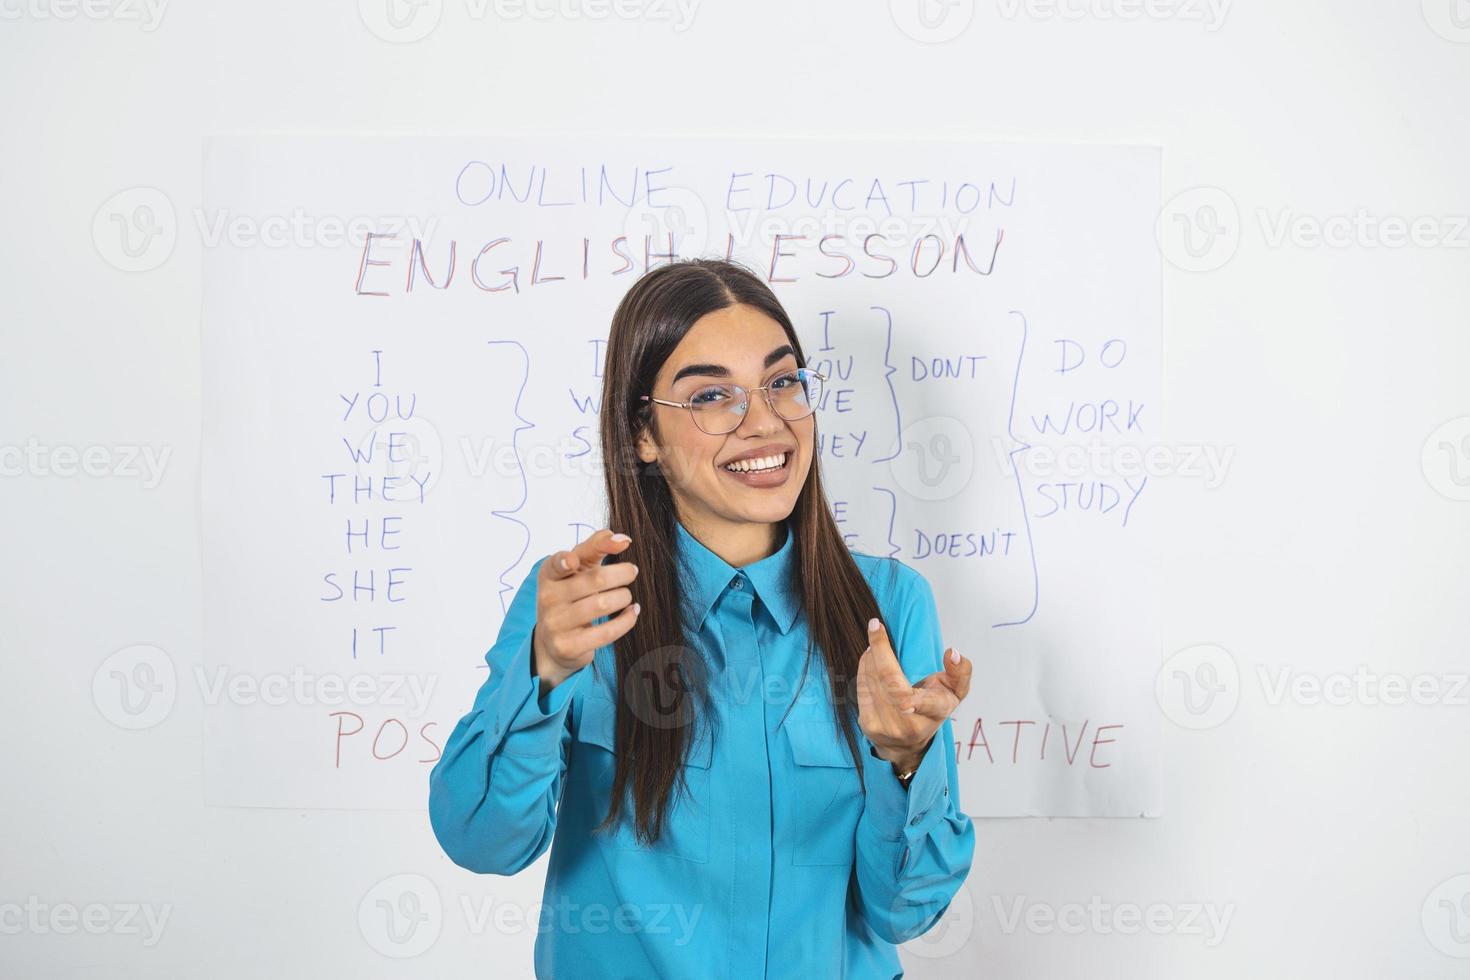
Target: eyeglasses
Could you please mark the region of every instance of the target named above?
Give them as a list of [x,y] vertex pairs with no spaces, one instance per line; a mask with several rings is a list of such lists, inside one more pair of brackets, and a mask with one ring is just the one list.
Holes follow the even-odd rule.
[[748,389],[736,384],[718,384],[702,387],[693,393],[687,402],[670,401],[642,394],[641,400],[669,406],[688,408],[697,426],[707,434],[719,435],[734,431],[742,422],[754,392],[764,391],[769,406],[776,415],[787,421],[795,421],[811,415],[821,399],[825,376],[813,370],[801,368],[781,374],[760,388]]

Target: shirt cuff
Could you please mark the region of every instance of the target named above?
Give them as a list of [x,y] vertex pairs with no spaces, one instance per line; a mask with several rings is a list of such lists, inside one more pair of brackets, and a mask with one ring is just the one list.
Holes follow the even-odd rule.
[[539,757],[559,754],[561,735],[568,709],[586,667],[580,668],[543,696],[540,677],[531,671],[534,629],[521,642],[505,668],[506,674],[491,703],[484,708],[492,718],[493,742],[497,736],[501,742],[500,751],[510,755]]
[[947,808],[943,805],[948,794],[947,773],[943,753],[947,747],[937,730],[906,790],[890,764],[876,755],[875,747],[869,745],[869,760],[878,764],[864,766],[867,788],[864,811],[859,824],[881,840],[922,839],[945,816]]

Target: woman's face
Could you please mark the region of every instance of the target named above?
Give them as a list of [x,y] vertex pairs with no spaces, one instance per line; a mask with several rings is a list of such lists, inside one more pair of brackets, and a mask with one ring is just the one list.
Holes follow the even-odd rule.
[[[645,463],[657,460],[672,490],[680,518],[687,527],[713,536],[741,530],[735,525],[772,524],[786,519],[793,511],[813,458],[815,415],[789,422],[773,412],[764,392],[755,392],[737,429],[719,436],[702,431],[687,408],[655,404],[652,410],[657,432],[647,431],[639,439],[639,456]],[[800,366],[781,325],[761,311],[746,305],[737,305],[709,314],[697,320],[659,370],[651,395],[669,401],[688,402],[702,389],[715,384],[738,384],[750,391]],[[763,456],[785,456],[785,464],[778,472],[740,476],[725,469],[727,464],[754,451]]]

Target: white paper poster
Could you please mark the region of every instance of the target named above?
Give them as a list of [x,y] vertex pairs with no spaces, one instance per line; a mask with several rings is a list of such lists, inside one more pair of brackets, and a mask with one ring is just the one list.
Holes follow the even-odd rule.
[[934,585],[946,640],[976,662],[972,692],[953,718],[965,809],[970,815],[1150,816],[1160,813],[1155,486],[1140,458],[1161,439],[1158,148],[977,143],[643,139],[613,143],[568,137],[418,136],[218,136],[207,144],[201,230],[212,243],[205,254],[203,507],[206,604],[206,800],[217,805],[358,808],[425,808],[428,770],[486,674],[484,658],[515,589],[537,557],[572,545],[604,522],[597,415],[606,336],[615,303],[644,269],[676,257],[733,256],[758,271],[789,309],[810,365],[830,377],[818,420],[820,466],[850,547],[907,561]]

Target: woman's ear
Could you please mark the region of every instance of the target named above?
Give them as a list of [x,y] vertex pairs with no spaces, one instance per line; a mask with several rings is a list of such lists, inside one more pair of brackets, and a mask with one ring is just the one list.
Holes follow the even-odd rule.
[[659,459],[658,447],[646,425],[639,432],[637,439],[637,450],[640,460],[646,463],[653,463]]

